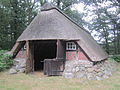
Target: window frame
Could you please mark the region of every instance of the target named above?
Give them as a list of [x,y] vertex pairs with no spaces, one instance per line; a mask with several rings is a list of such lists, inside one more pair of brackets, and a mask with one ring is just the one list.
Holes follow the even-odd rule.
[[76,46],[75,42],[71,41],[70,42],[66,42],[66,50],[71,50],[72,51],[77,50],[77,44]]

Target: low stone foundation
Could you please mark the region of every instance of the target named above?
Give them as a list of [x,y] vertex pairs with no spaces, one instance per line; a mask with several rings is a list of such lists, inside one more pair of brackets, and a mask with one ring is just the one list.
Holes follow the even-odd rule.
[[25,58],[18,58],[14,59],[14,64],[10,70],[9,71],[10,74],[22,73],[25,72],[26,60]]
[[100,62],[99,62],[94,65],[93,66],[93,62],[86,60],[73,60],[69,61],[66,61],[65,65],[65,69],[63,73],[63,76],[66,78],[86,78],[90,80],[102,80],[110,77],[115,70],[116,68],[116,62],[108,60],[107,60]]

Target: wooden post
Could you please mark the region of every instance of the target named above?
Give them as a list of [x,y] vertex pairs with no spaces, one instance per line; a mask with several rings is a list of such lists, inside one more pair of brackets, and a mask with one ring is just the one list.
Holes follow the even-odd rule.
[[29,73],[33,72],[33,68],[34,70],[33,65],[33,56],[32,43],[30,41],[26,41],[26,72],[24,73]]
[[59,40],[57,40],[57,59],[65,59],[65,48],[63,42]]
[[[61,60],[62,64],[58,64],[57,67],[58,67],[60,71],[64,71],[65,65],[65,55],[66,57],[65,52],[65,43],[63,41],[57,40],[57,57],[56,57],[60,62]],[[59,71],[59,73],[60,73],[60,72]]]
[[30,69],[29,65],[30,61],[29,63],[29,41],[26,41],[26,69],[25,73],[29,73],[29,67]]
[[31,48],[32,48],[31,52],[32,52],[31,54],[32,58],[31,56],[32,60],[32,72],[34,72],[34,44],[35,43],[31,42]]

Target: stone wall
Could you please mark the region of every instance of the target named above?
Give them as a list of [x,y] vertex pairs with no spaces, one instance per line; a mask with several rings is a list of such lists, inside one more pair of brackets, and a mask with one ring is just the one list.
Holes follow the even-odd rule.
[[14,60],[14,64],[10,70],[9,71],[10,74],[22,73],[25,72],[26,63],[26,59],[24,58],[15,58]]
[[96,63],[98,64],[93,65],[93,62],[92,62],[88,60],[73,60],[69,61],[66,61],[65,65],[65,69],[63,73],[63,76],[66,78],[86,78],[90,80],[100,80],[105,79],[110,77],[115,70],[116,68],[116,62],[108,60],[107,60],[100,62]]

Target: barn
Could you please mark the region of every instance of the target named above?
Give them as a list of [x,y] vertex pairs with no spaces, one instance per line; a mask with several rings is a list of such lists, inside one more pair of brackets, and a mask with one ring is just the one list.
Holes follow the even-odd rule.
[[[90,33],[76,23],[69,17],[59,9],[53,5],[48,3],[46,3],[41,9],[40,13],[38,14],[30,24],[23,32],[17,40],[16,43],[11,51],[13,55],[13,58],[23,58],[26,60],[25,73],[29,73],[37,71],[43,71],[44,75],[52,76],[61,75],[62,75],[68,78],[77,77],[90,77],[90,73],[93,72],[91,76],[92,78],[96,69],[97,72],[101,72],[100,68],[105,65],[106,61],[107,61],[108,55],[97,43],[90,34]],[[97,64],[97,69],[96,67]]]

